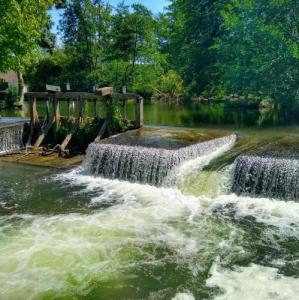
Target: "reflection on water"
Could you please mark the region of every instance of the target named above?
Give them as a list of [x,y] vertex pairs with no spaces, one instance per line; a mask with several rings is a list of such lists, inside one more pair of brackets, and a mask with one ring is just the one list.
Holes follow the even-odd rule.
[[[218,127],[223,125],[238,128],[251,126],[260,127],[265,127],[283,125],[293,125],[298,124],[299,120],[298,117],[299,111],[286,113],[281,111],[275,110],[226,108],[224,103],[216,104],[200,104],[194,103],[182,105],[183,104],[168,104],[157,102],[152,103],[146,103],[144,107],[145,117],[145,124],[150,125],[171,126],[194,127],[211,126]],[[133,116],[133,108],[129,106],[129,115]]]
[[[175,126],[188,127],[198,127],[206,125],[218,126],[221,125],[233,126],[238,128],[251,126],[260,127],[265,127],[283,125],[297,125],[299,121],[298,117],[299,111],[284,111],[264,109],[260,109],[228,108],[223,103],[215,104],[200,104],[196,103],[182,104],[153,102],[144,104],[145,121],[145,125]],[[25,108],[22,110],[16,110],[0,111],[0,117],[29,117],[28,103],[25,103]],[[94,107],[92,102],[85,102],[85,112],[87,116],[94,117]],[[133,101],[129,101],[127,107],[127,115],[129,119],[134,119],[134,108],[135,106]],[[38,101],[37,106],[38,114],[45,115],[45,101]],[[67,115],[67,106],[66,102],[60,102],[60,110],[62,115]],[[98,103],[98,111],[101,117],[105,117],[105,109],[103,103]],[[73,111],[74,116],[77,112],[77,106],[74,100]]]

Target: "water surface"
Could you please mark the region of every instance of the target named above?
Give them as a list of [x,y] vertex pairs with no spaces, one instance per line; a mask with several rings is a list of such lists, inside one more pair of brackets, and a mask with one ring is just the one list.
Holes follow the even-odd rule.
[[[204,161],[199,159],[189,161],[177,170],[175,185],[158,187],[137,183],[132,183],[91,175],[85,167],[62,172],[47,169],[0,162],[0,299],[213,299],[294,299],[298,299],[299,288],[299,204],[296,199],[280,199],[232,194],[230,188],[234,162],[239,155],[249,155],[257,151],[296,152],[298,137],[298,126],[293,125],[264,128],[258,124],[254,121],[250,126],[234,123],[234,119],[218,127],[236,131],[240,138],[232,148],[219,152],[207,151]],[[151,113],[146,109],[146,122],[158,125],[181,125],[200,127],[200,123],[194,123],[195,118],[184,118],[184,113],[174,111]],[[201,126],[210,127],[206,120]]]

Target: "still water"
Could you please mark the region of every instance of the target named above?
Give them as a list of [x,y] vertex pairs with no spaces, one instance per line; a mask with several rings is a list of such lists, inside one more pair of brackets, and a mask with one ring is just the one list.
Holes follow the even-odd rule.
[[[207,104],[201,105],[197,103],[181,104],[156,102],[148,103],[144,103],[144,117],[146,125],[165,126],[194,127],[196,128],[204,126],[221,127],[226,126],[234,128],[254,127],[258,128],[276,126],[294,126],[299,124],[299,110],[284,111],[263,109],[255,109],[227,108],[225,104],[221,103]],[[25,103],[25,107],[22,111],[18,110],[0,111],[0,117],[17,117],[28,118],[29,114],[28,103]],[[94,117],[94,108],[93,103],[87,102],[85,106],[85,112],[87,116]],[[127,110],[127,115],[129,119],[134,119],[134,102],[128,101]],[[38,102],[37,107],[38,113],[43,116],[45,113],[45,101]],[[101,117],[105,117],[105,109],[103,103],[97,103],[97,109]],[[67,115],[67,107],[66,102],[60,102],[60,110],[62,115]],[[72,112],[75,116],[78,106],[75,100],[73,104]]]
[[[299,299],[299,203],[294,199],[279,199],[232,194],[230,187],[235,158],[239,155],[257,148],[275,144],[276,148],[288,146],[294,152],[298,151],[298,130],[296,125],[280,126],[274,129],[266,125],[262,129],[258,111],[236,112],[219,121],[219,115],[199,114],[189,108],[158,105],[145,105],[146,124],[159,125],[200,127],[200,124],[220,128],[233,128],[242,137],[234,146],[230,144],[223,148],[206,152],[204,162],[211,161],[209,167],[204,167],[203,160],[193,160],[177,170],[175,185],[158,187],[91,175],[85,164],[78,168],[62,172],[47,169],[0,162],[0,299],[185,299],[256,299]],[[280,116],[269,118],[274,122]]]

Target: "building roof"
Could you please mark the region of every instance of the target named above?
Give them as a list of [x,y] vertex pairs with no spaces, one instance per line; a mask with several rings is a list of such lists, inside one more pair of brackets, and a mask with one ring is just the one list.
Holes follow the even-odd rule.
[[18,82],[18,77],[16,72],[14,71],[8,71],[5,73],[1,73],[0,71],[0,79],[2,79],[6,82],[10,83],[14,83]]

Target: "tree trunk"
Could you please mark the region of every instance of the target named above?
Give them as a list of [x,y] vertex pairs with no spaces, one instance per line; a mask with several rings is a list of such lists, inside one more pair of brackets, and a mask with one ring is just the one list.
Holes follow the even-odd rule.
[[24,101],[24,97],[25,87],[23,76],[21,72],[17,72],[18,79],[19,95],[19,104],[22,105],[23,105]]

